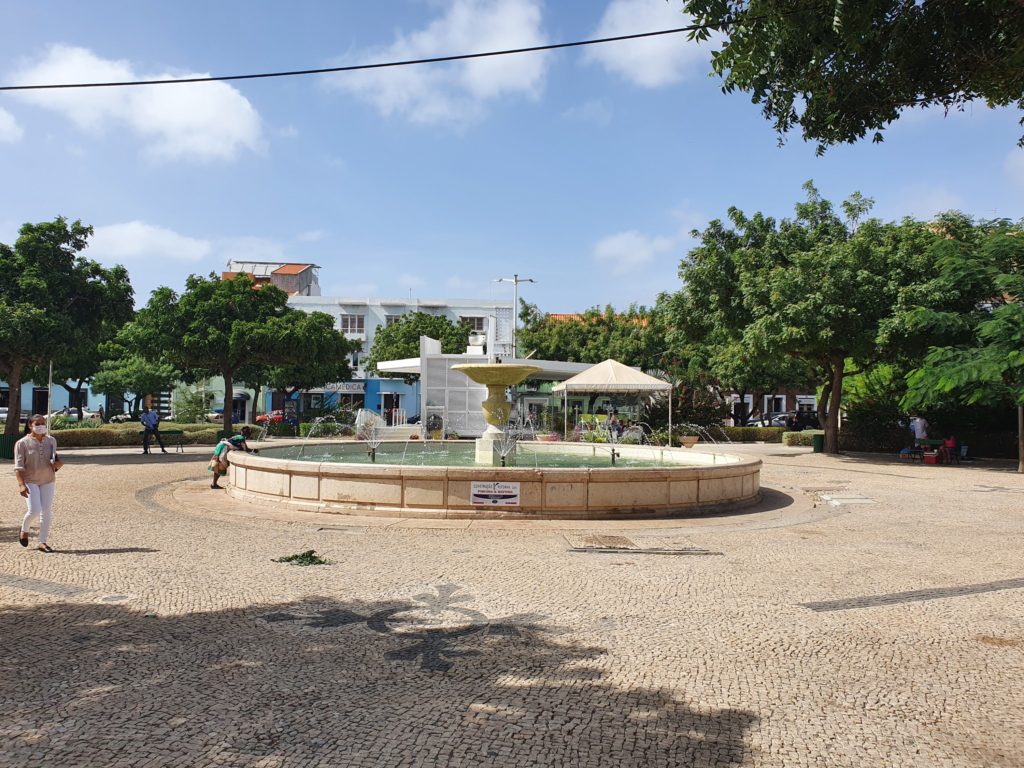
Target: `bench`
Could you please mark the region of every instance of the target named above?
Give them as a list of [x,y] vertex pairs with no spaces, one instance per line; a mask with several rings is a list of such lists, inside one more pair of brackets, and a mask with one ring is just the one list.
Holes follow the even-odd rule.
[[[166,430],[160,429],[158,431],[161,438],[165,440],[169,437],[175,448],[175,451],[184,453],[183,441],[184,431],[177,429],[170,429]],[[139,431],[140,440],[144,439],[145,429]]]

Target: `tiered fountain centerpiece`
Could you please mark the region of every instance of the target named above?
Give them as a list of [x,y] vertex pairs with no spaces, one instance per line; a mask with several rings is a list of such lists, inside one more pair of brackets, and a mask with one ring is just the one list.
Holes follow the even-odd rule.
[[531,365],[491,363],[453,365],[451,370],[458,370],[477,383],[486,385],[488,389],[488,396],[482,404],[483,415],[488,426],[482,437],[476,439],[476,464],[497,466],[501,464],[501,454],[497,449],[508,423],[511,410],[511,406],[506,397],[506,391],[508,387],[517,385],[542,368]]

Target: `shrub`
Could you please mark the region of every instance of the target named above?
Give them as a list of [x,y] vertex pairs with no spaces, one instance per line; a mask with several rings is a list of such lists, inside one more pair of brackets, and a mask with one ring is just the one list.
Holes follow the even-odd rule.
[[783,435],[786,431],[785,428],[779,427],[745,426],[747,427],[722,427],[723,432],[734,442],[760,442],[777,443],[782,442]]
[[[137,446],[141,444],[141,431],[133,424],[129,430],[120,425],[111,427],[109,425],[101,428],[85,429],[71,429],[62,431],[56,438],[60,448],[119,446]],[[215,445],[218,441],[218,428],[208,426],[199,429],[185,430],[181,440],[185,444]],[[164,441],[168,443],[178,438],[166,437]],[[167,429],[175,428],[168,424]]]
[[323,422],[315,423],[308,422],[299,424],[299,436],[304,438],[309,436],[310,432],[316,427],[316,436],[351,436],[353,433],[353,429],[350,425],[333,422]]
[[813,445],[813,435],[824,435],[824,430],[805,430],[800,432],[785,432],[782,436],[782,441],[785,446],[810,447]]
[[285,437],[292,438],[297,437],[299,433],[295,424],[287,423],[283,422],[271,422],[267,429],[267,435],[277,437]]
[[174,417],[184,423],[206,422],[206,414],[212,401],[213,396],[200,390],[192,390],[184,388],[177,388],[174,393]]
[[100,426],[100,422],[91,420],[85,420],[80,423],[77,418],[73,419],[63,415],[58,415],[50,417],[50,431],[61,431],[77,429],[85,429]]

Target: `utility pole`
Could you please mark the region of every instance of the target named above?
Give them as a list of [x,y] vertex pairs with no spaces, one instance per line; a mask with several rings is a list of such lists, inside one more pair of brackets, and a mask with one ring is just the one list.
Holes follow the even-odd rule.
[[516,341],[518,318],[518,285],[521,283],[537,283],[533,278],[520,278],[518,274],[514,274],[513,278],[500,278],[495,280],[495,282],[511,282],[514,286],[513,313],[512,344],[512,358],[518,358],[518,353]]

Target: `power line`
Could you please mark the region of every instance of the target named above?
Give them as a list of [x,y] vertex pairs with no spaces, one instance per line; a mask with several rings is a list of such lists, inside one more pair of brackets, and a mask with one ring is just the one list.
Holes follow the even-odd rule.
[[0,92],[7,91],[74,89],[155,85],[262,79],[357,71],[485,58],[561,49],[705,30],[719,30],[722,25],[696,24],[677,28],[594,39],[484,52],[407,60],[333,67],[224,76],[214,76],[149,80],[56,84],[14,85],[0,86]]

